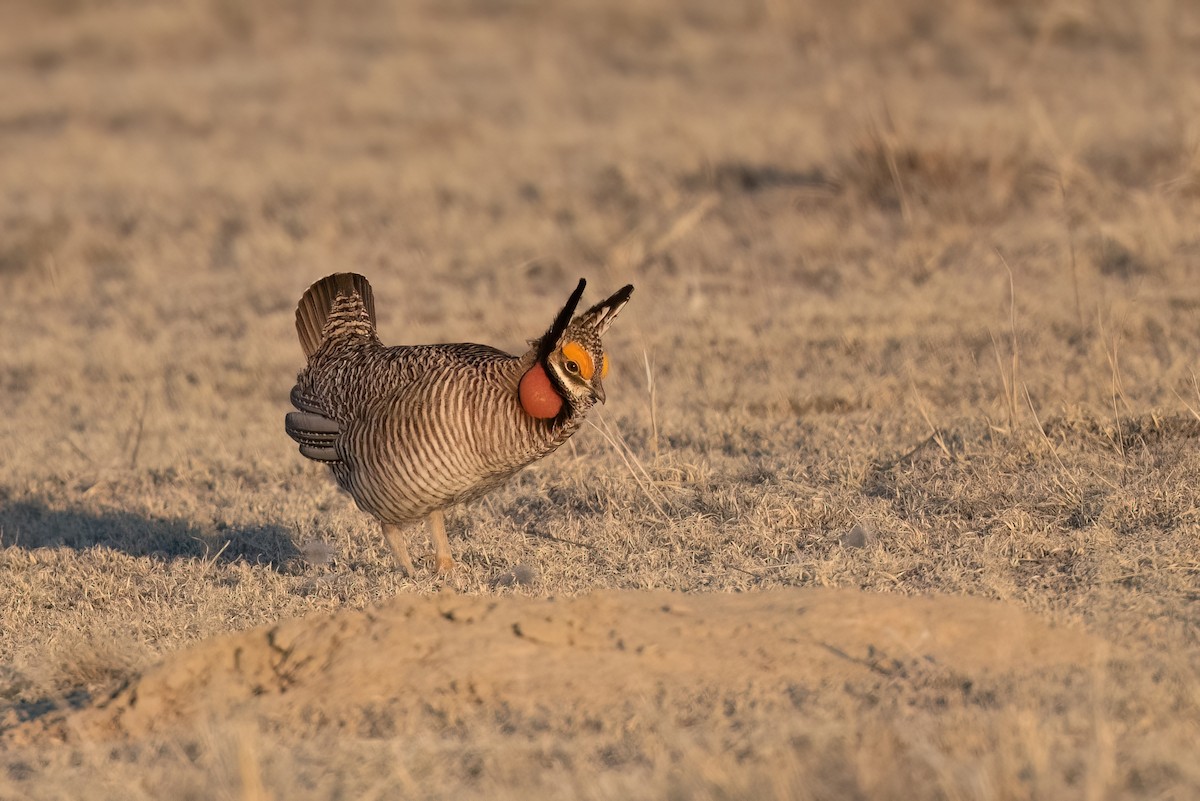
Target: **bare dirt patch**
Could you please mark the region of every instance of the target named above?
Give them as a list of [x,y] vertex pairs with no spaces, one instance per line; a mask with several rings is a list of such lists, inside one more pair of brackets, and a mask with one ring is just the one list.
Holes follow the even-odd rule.
[[[1057,704],[1064,720],[1084,717],[1100,686],[1130,668],[1108,643],[1086,633],[1049,625],[1010,605],[962,597],[909,597],[844,590],[789,589],[739,594],[606,591],[559,599],[457,595],[401,596],[372,609],[313,616],[215,638],[171,656],[92,704],[70,699],[25,710],[25,720],[0,729],[0,746],[15,754],[69,753],[76,768],[99,752],[192,751],[197,731],[228,737],[241,766],[226,780],[246,793],[273,761],[262,753],[359,743],[406,742],[425,760],[401,759],[379,778],[402,785],[410,770],[421,770],[425,781],[463,785],[465,793],[544,793],[566,774],[588,773],[600,784],[642,776],[646,786],[627,785],[631,797],[654,797],[663,790],[709,792],[709,782],[741,787],[748,796],[768,786],[781,798],[811,787],[855,787],[868,794],[879,780],[872,770],[857,764],[841,718],[877,718],[883,727],[872,736],[893,750],[877,770],[929,771],[912,740],[915,731],[934,724],[939,741],[984,726],[983,740],[1010,737],[1008,717]],[[465,756],[481,752],[508,769],[503,784],[479,780],[484,770]],[[1051,770],[1023,781],[1029,787],[1060,786],[1070,771]],[[430,756],[432,742],[454,755]],[[1031,748],[1055,751],[1058,745],[1043,741]],[[898,790],[888,780],[878,787],[888,795]],[[690,773],[708,760],[710,775]]]
[[[797,708],[794,698],[818,692],[843,692],[891,678],[901,695],[913,695],[918,687],[941,686],[950,697],[967,697],[983,681],[1057,668],[1090,668],[1107,656],[1108,646],[1087,634],[1047,625],[1015,607],[969,598],[914,598],[840,590],[785,590],[744,595],[606,592],[555,600],[454,595],[403,596],[373,609],[306,618],[214,639],[175,655],[128,682],[113,695],[54,723],[67,738],[145,737],[186,730],[208,720],[235,721],[240,718],[295,734],[316,734],[327,728],[361,733],[388,717],[435,733],[446,719],[490,718],[500,714],[563,720],[581,716],[603,720],[640,714],[683,714],[663,700],[710,693],[741,696],[742,701],[782,715]],[[20,730],[7,734],[15,742],[24,738]]]

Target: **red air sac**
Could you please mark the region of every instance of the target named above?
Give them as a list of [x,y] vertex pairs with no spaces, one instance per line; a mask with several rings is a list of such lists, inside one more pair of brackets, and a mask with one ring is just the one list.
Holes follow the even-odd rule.
[[524,411],[532,417],[540,419],[551,419],[557,417],[563,407],[563,400],[551,383],[542,365],[538,363],[521,378],[519,385],[519,400]]

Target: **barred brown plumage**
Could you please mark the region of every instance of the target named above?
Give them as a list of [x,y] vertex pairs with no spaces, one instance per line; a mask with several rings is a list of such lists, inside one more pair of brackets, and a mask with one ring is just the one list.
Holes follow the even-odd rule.
[[578,316],[573,315],[586,283],[582,279],[548,331],[521,357],[491,347],[467,343],[384,347],[376,333],[373,290],[362,275],[341,272],[318,281],[305,292],[296,311],[297,333],[308,361],[290,395],[297,411],[287,414],[284,427],[306,457],[328,464],[338,484],[351,495],[360,508],[377,518],[399,564],[411,575],[414,570],[408,551],[406,529],[425,518],[430,522],[439,573],[454,567],[444,527],[443,509],[482,496],[531,463],[553,451],[577,430],[589,408],[605,398],[602,381],[609,365],[600,340],[634,290],[628,285]]

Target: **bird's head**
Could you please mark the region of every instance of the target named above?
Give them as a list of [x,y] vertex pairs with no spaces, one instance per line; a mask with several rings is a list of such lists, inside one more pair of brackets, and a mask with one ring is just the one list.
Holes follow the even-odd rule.
[[519,388],[520,402],[526,413],[541,419],[557,418],[564,412],[573,414],[585,411],[597,401],[605,402],[603,382],[608,372],[608,359],[601,338],[629,300],[634,286],[628,285],[576,317],[574,313],[585,287],[585,282],[583,278],[545,335],[530,343],[537,351],[533,366],[522,377]]

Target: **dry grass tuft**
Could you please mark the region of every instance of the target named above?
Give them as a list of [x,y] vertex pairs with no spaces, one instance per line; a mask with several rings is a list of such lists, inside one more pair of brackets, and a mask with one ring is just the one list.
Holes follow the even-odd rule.
[[910,225],[919,211],[943,222],[996,223],[1015,209],[1027,206],[1053,187],[1049,165],[1038,159],[1029,142],[1008,141],[998,150],[981,150],[978,142],[956,143],[900,134],[890,122],[872,124],[854,148],[841,173],[843,187],[852,194],[851,204],[875,206],[886,211],[898,212]]

